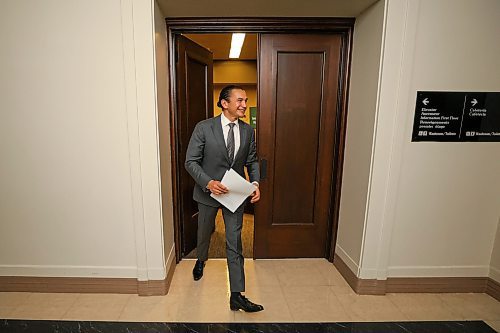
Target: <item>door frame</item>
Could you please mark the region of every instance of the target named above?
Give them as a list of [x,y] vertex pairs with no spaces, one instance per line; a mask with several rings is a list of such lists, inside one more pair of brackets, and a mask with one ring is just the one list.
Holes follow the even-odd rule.
[[[166,18],[168,44],[169,86],[171,157],[173,214],[175,251],[177,264],[181,259],[182,239],[180,232],[181,214],[179,202],[179,179],[183,158],[179,156],[178,125],[177,89],[176,84],[177,80],[175,71],[176,53],[175,36],[184,33],[228,33],[232,32],[288,34],[299,33],[321,34],[330,33],[339,33],[342,37],[341,62],[339,73],[339,81],[337,131],[335,141],[334,162],[332,175],[334,188],[330,206],[333,210],[329,224],[327,240],[328,247],[326,259],[333,262],[334,257],[339,214],[341,189],[347,115],[348,95],[353,33],[355,18],[203,18]],[[256,62],[259,66],[259,58]],[[258,76],[258,82],[262,79]]]

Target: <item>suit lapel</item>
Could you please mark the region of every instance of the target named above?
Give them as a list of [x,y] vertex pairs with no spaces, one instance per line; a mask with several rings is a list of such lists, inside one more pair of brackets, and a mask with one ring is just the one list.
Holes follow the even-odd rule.
[[237,153],[235,157],[235,160],[241,156],[244,146],[244,144],[247,140],[247,134],[248,134],[244,127],[243,122],[240,120],[238,120],[239,131],[240,137],[240,145]]
[[212,127],[212,128],[217,144],[223,153],[227,161],[229,162],[229,157],[227,151],[226,145],[224,139],[221,122],[221,117],[220,115],[218,116],[213,118]]

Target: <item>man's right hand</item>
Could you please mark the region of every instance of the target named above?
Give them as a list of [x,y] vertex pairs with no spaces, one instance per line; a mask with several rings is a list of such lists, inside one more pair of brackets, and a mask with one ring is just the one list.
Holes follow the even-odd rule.
[[228,192],[229,191],[228,188],[223,185],[220,181],[212,180],[208,182],[207,187],[210,191],[212,193],[216,195],[224,194]]

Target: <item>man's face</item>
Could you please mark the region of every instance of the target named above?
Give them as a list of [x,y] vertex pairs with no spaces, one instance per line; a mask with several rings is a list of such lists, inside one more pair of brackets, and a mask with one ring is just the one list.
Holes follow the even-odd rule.
[[223,111],[225,116],[232,121],[245,116],[246,107],[248,99],[244,90],[238,89],[233,89],[230,96],[228,101],[226,100],[222,100],[221,103],[223,107],[224,111]]

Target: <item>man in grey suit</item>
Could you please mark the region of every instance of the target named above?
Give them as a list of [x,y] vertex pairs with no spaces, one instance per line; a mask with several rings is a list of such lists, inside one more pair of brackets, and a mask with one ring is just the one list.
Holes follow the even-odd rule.
[[263,306],[253,303],[240,293],[245,291],[244,259],[242,253],[241,228],[242,230],[244,203],[233,213],[209,195],[223,195],[231,190],[226,187],[220,182],[226,171],[231,168],[245,178],[244,167],[246,167],[250,180],[257,187],[250,200],[253,204],[261,198],[258,183],[260,176],[258,160],[256,152],[254,131],[252,127],[238,119],[245,115],[247,99],[245,90],[239,86],[231,85],[222,89],[217,105],[222,109],[222,115],[199,122],[194,129],[187,149],[185,167],[196,182],[193,197],[198,203],[199,214],[198,219],[197,250],[198,259],[193,270],[193,277],[195,281],[200,279],[203,275],[203,269],[208,258],[208,252],[211,233],[214,228],[217,211],[221,206],[224,219],[226,238],[226,250],[231,292],[230,307],[233,311],[242,310],[248,312],[255,312],[263,310]]

